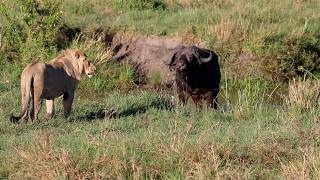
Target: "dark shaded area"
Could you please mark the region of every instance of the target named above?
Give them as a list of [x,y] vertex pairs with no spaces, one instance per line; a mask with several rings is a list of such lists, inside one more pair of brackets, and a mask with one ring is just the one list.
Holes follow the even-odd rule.
[[73,41],[75,37],[81,33],[81,29],[78,27],[70,27],[66,25],[62,25],[59,29],[56,37],[55,42],[56,43],[59,50],[65,49],[69,47],[71,42]]
[[166,3],[165,3],[161,1],[154,1],[153,4],[153,9],[160,10],[165,10],[167,8]]
[[127,109],[120,111],[119,111],[112,109],[101,109],[96,112],[89,112],[87,113],[83,116],[78,117],[75,119],[82,121],[89,121],[97,119],[114,118],[118,118],[131,116],[145,113],[148,109],[153,108],[165,110],[171,110],[175,108],[175,104],[172,103],[169,99],[161,98],[160,99],[153,101],[149,104],[142,104],[134,105],[131,107]]
[[79,27],[68,27],[70,26],[64,24],[59,28],[58,33],[55,39],[55,43],[56,43],[59,50],[66,49],[70,46],[71,43],[76,37],[84,35],[92,36],[93,34],[93,38],[103,37],[103,41],[106,47],[112,46],[111,45],[111,44],[116,33],[112,32],[109,28],[105,28],[101,27],[95,29],[91,31],[86,32]]
[[112,43],[113,39],[116,34],[116,33],[112,31],[108,28],[106,29],[102,28],[98,28],[96,31],[96,33],[101,34],[104,38],[104,42],[106,47],[110,47]]
[[138,11],[150,9],[151,10],[165,10],[167,7],[166,3],[161,0],[128,0],[124,1],[116,1],[114,4],[115,8],[120,11],[121,10],[138,10]]

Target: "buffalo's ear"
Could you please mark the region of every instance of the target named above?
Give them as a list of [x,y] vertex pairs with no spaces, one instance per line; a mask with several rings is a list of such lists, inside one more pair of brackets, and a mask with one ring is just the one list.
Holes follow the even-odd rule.
[[169,66],[170,71],[176,70],[175,69],[175,67],[177,63],[177,59],[179,58],[179,54],[178,53],[186,47],[184,46],[178,46],[170,50],[171,51],[169,55],[169,56],[166,57],[165,59],[166,59],[164,63],[165,64]]
[[170,71],[173,71],[176,64],[176,60],[177,52],[175,52],[171,57],[169,61],[168,60],[166,64],[169,66]]

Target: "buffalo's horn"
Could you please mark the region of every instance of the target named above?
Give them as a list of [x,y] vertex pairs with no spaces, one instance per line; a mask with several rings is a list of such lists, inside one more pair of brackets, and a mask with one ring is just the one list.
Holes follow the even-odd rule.
[[201,56],[200,54],[200,59],[202,63],[206,63],[210,61],[212,58],[212,54],[210,51],[210,56],[206,58],[201,57]]

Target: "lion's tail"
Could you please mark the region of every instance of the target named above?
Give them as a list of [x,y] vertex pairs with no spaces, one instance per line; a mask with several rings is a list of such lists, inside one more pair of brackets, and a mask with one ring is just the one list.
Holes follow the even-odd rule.
[[33,76],[28,76],[30,77],[22,77],[21,80],[21,111],[19,115],[17,116],[13,116],[13,114],[10,118],[11,122],[17,122],[24,116],[25,116],[29,107],[31,96],[31,92],[33,84]]

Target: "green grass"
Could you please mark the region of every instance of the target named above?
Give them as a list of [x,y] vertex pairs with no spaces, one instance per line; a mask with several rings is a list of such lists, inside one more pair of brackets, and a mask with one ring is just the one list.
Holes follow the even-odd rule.
[[[298,177],[317,177],[319,173],[318,169],[319,137],[318,117],[320,112],[316,109],[305,112],[296,113],[290,109],[291,105],[280,107],[276,107],[270,104],[261,104],[264,97],[258,97],[253,101],[230,101],[230,109],[226,111],[217,111],[209,110],[197,111],[191,103],[184,107],[177,105],[172,109],[170,103],[175,101],[167,91],[135,90],[128,92],[114,91],[101,96],[91,97],[85,94],[86,89],[80,88],[74,103],[72,115],[69,120],[62,119],[61,98],[57,103],[58,108],[56,117],[46,122],[40,122],[24,124],[13,124],[9,122],[8,115],[13,112],[17,112],[19,94],[17,86],[9,89],[10,84],[2,83],[3,87],[1,91],[0,141],[0,176],[12,178],[85,178],[99,178],[103,177],[116,178],[167,178],[182,179],[190,177],[201,178],[265,178],[269,179],[293,176],[293,173],[308,172]],[[252,97],[252,92],[247,91],[244,96],[248,98]],[[98,114],[102,111],[106,112],[107,117],[103,118]]]
[[[282,179],[317,179],[320,175],[319,81],[319,35],[320,5],[316,0],[302,1],[281,0],[237,1],[208,1],[168,0],[164,1],[142,0],[119,1],[115,0],[63,0],[58,8],[50,1],[15,0],[14,3],[0,2],[0,32],[4,37],[0,55],[0,179],[101,179],[105,178],[120,179]],[[135,84],[139,79],[133,67],[112,61],[110,49],[104,45],[102,35],[92,33],[98,27],[108,28],[112,31],[132,35],[153,35],[180,38],[187,44],[195,44],[211,48],[219,54],[221,67],[222,79],[218,111],[207,109],[197,111],[191,101],[185,106],[179,105],[175,92],[171,89],[161,88],[159,76],[156,72],[151,79],[154,88],[147,86],[142,87]],[[78,48],[86,53],[99,69],[93,78],[83,78],[78,87],[71,117],[67,120],[63,118],[62,99],[58,98],[56,115],[52,120],[23,124],[12,124],[9,120],[10,113],[17,113],[20,109],[20,96],[19,77],[24,65],[39,58],[46,62],[56,55],[59,49],[55,37],[62,25],[73,28],[80,28],[84,35],[64,44],[69,48]],[[255,58],[247,64],[240,62],[241,57],[248,56]],[[44,115],[43,106],[40,117]]]
[[[219,54],[221,58],[222,65],[234,63],[240,54],[252,54],[257,57],[258,68],[264,73],[262,77],[268,76],[271,79],[289,79],[294,76],[304,74],[310,72],[318,76],[319,74],[319,65],[318,61],[320,48],[319,34],[320,28],[319,22],[320,18],[318,11],[320,4],[315,0],[307,1],[275,0],[271,1],[265,0],[257,1],[253,0],[245,1],[210,1],[202,0],[198,1],[178,0],[162,0],[159,6],[156,5],[158,1],[148,0],[135,0],[129,1],[107,0],[97,0],[93,1],[83,0],[79,4],[71,0],[64,2],[65,21],[73,26],[80,27],[89,31],[98,27],[105,27],[117,32],[121,31],[145,35],[154,35],[178,38],[183,40],[187,44],[196,44],[214,49]],[[74,11],[81,6],[87,4],[86,8],[81,8],[81,13]]]

